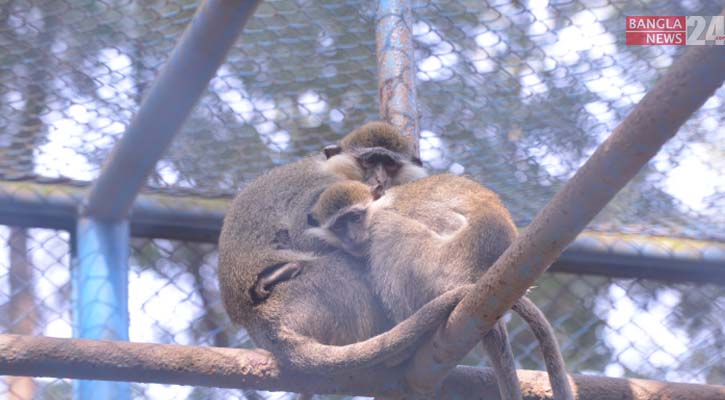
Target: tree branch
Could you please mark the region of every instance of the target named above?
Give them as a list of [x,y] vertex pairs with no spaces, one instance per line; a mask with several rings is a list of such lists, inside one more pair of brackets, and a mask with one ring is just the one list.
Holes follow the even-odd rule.
[[[51,377],[220,387],[278,391],[376,396],[403,396],[404,378],[401,371],[382,368],[343,373],[332,376],[318,376],[299,373],[283,369],[271,353],[259,350],[86,340],[0,334],[0,375],[40,376]],[[716,400],[725,398],[725,386],[683,384],[631,379],[633,380],[571,375],[577,398],[584,399],[652,400],[682,399]],[[440,399],[499,399],[496,381],[492,370],[458,366],[443,382]],[[551,399],[551,390],[546,372],[518,370],[524,395],[528,399]]]

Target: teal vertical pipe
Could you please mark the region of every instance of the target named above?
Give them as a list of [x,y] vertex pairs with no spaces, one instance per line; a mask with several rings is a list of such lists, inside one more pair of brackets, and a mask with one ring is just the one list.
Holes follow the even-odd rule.
[[[204,0],[141,105],[139,110],[122,138],[115,146],[100,175],[93,184],[81,209],[75,237],[76,261],[73,275],[74,305],[74,335],[80,338],[128,341],[128,288],[129,224],[126,217],[149,173],[168,146],[222,62],[261,0]],[[130,400],[130,383],[91,381],[75,381],[73,394],[77,400]]]
[[[84,217],[78,220],[75,237],[76,255],[72,276],[73,296],[73,319],[74,337],[91,339],[127,341],[129,337],[128,330],[128,266],[130,230],[128,220],[110,221]],[[78,380],[74,382],[74,399],[87,400],[130,400],[130,384],[125,382],[96,381]]]
[[149,174],[168,147],[197,102],[246,24],[262,0],[203,0],[166,63],[149,90],[123,136],[117,143],[105,163],[101,173],[89,190],[85,214],[106,218],[122,218],[127,215],[140,189],[145,184]]

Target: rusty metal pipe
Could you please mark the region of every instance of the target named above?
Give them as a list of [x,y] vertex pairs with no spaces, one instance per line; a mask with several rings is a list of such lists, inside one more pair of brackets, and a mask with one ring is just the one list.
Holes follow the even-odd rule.
[[[252,389],[276,391],[289,391],[372,396],[401,395],[403,378],[400,370],[390,370],[382,367],[332,376],[315,376],[298,373],[284,369],[271,354],[263,350],[251,350],[224,348],[57,338],[0,334],[0,375],[12,375],[120,381]],[[725,398],[725,386],[674,383],[635,379],[625,379],[570,375],[578,399],[657,400],[717,400]],[[489,369],[457,367],[444,382],[440,395],[440,399],[499,399],[494,373]],[[547,374],[541,371],[517,370],[526,399],[552,399]]]
[[379,0],[376,21],[377,64],[378,72],[378,82],[381,119],[397,127],[407,136],[413,139],[415,144],[415,154],[419,154],[419,127],[416,98],[415,81],[416,63],[415,65],[412,31],[412,15],[408,0]]

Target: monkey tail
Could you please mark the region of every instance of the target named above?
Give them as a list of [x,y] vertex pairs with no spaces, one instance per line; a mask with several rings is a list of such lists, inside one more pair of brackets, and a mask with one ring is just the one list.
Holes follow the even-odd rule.
[[287,353],[292,355],[288,360],[291,367],[310,373],[321,374],[332,374],[369,367],[379,364],[393,357],[397,357],[407,352],[428,333],[446,321],[447,317],[453,309],[474,285],[466,285],[447,292],[432,300],[411,316],[388,331],[361,342],[342,346],[328,345],[313,341],[308,337],[289,331],[283,336],[295,350]]
[[507,330],[503,320],[498,320],[492,328],[482,339],[482,344],[488,356],[495,375],[501,399],[522,400],[523,398],[519,381],[516,370],[515,362]]
[[552,327],[541,310],[531,300],[526,297],[522,297],[511,307],[530,327],[539,342],[549,377],[550,382],[555,400],[574,400],[572,389],[569,382],[565,364],[557,341]]

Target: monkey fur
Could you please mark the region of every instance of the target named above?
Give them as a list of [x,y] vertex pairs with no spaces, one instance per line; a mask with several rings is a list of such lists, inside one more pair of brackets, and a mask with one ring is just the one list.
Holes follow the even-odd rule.
[[[394,321],[403,321],[420,307],[435,297],[452,289],[476,282],[504,251],[516,236],[516,229],[508,212],[495,194],[481,185],[469,179],[449,174],[429,176],[401,186],[393,186],[379,198],[377,191],[359,182],[347,181],[334,184],[321,194],[308,219],[316,226],[309,229],[310,234],[357,257],[367,257],[373,289]],[[536,305],[527,298],[521,298],[513,308],[531,327],[540,342],[556,399],[573,399],[562,356],[550,325]],[[493,364],[503,398],[522,398],[506,330],[500,320],[482,342]]]
[[[326,164],[329,170],[334,171],[351,180],[363,182],[370,186],[375,197],[379,197],[390,187],[403,184],[427,176],[426,172],[416,155],[412,141],[391,125],[383,122],[370,122],[351,132],[336,144],[325,148],[324,153],[328,160]],[[515,371],[515,364],[505,324],[501,322],[496,325],[482,342],[491,360],[496,372],[502,397],[509,399],[521,399],[518,378]],[[354,255],[361,256],[361,252],[343,243],[332,243]],[[314,218],[308,221],[314,224]],[[445,223],[445,218],[439,221]],[[336,237],[343,238],[342,234]]]
[[325,170],[325,158],[310,157],[291,164],[275,168],[251,182],[234,200],[225,218],[219,241],[219,283],[225,309],[233,321],[243,325],[257,345],[270,351],[291,368],[313,373],[338,373],[379,364],[391,358],[399,357],[418,343],[421,338],[442,323],[465,293],[463,289],[454,290],[432,301],[410,318],[386,332],[391,325],[379,302],[373,294],[364,275],[365,266],[344,252],[330,247],[304,233],[307,226],[307,216],[322,190],[345,178]]
[[363,182],[382,194],[384,190],[396,185],[403,184],[427,176],[427,172],[423,168],[420,160],[415,154],[413,143],[410,139],[402,135],[398,129],[384,122],[375,121],[367,123],[349,133],[335,145],[328,146],[324,149],[324,153],[328,160],[326,164],[328,169],[343,175],[348,179]]

